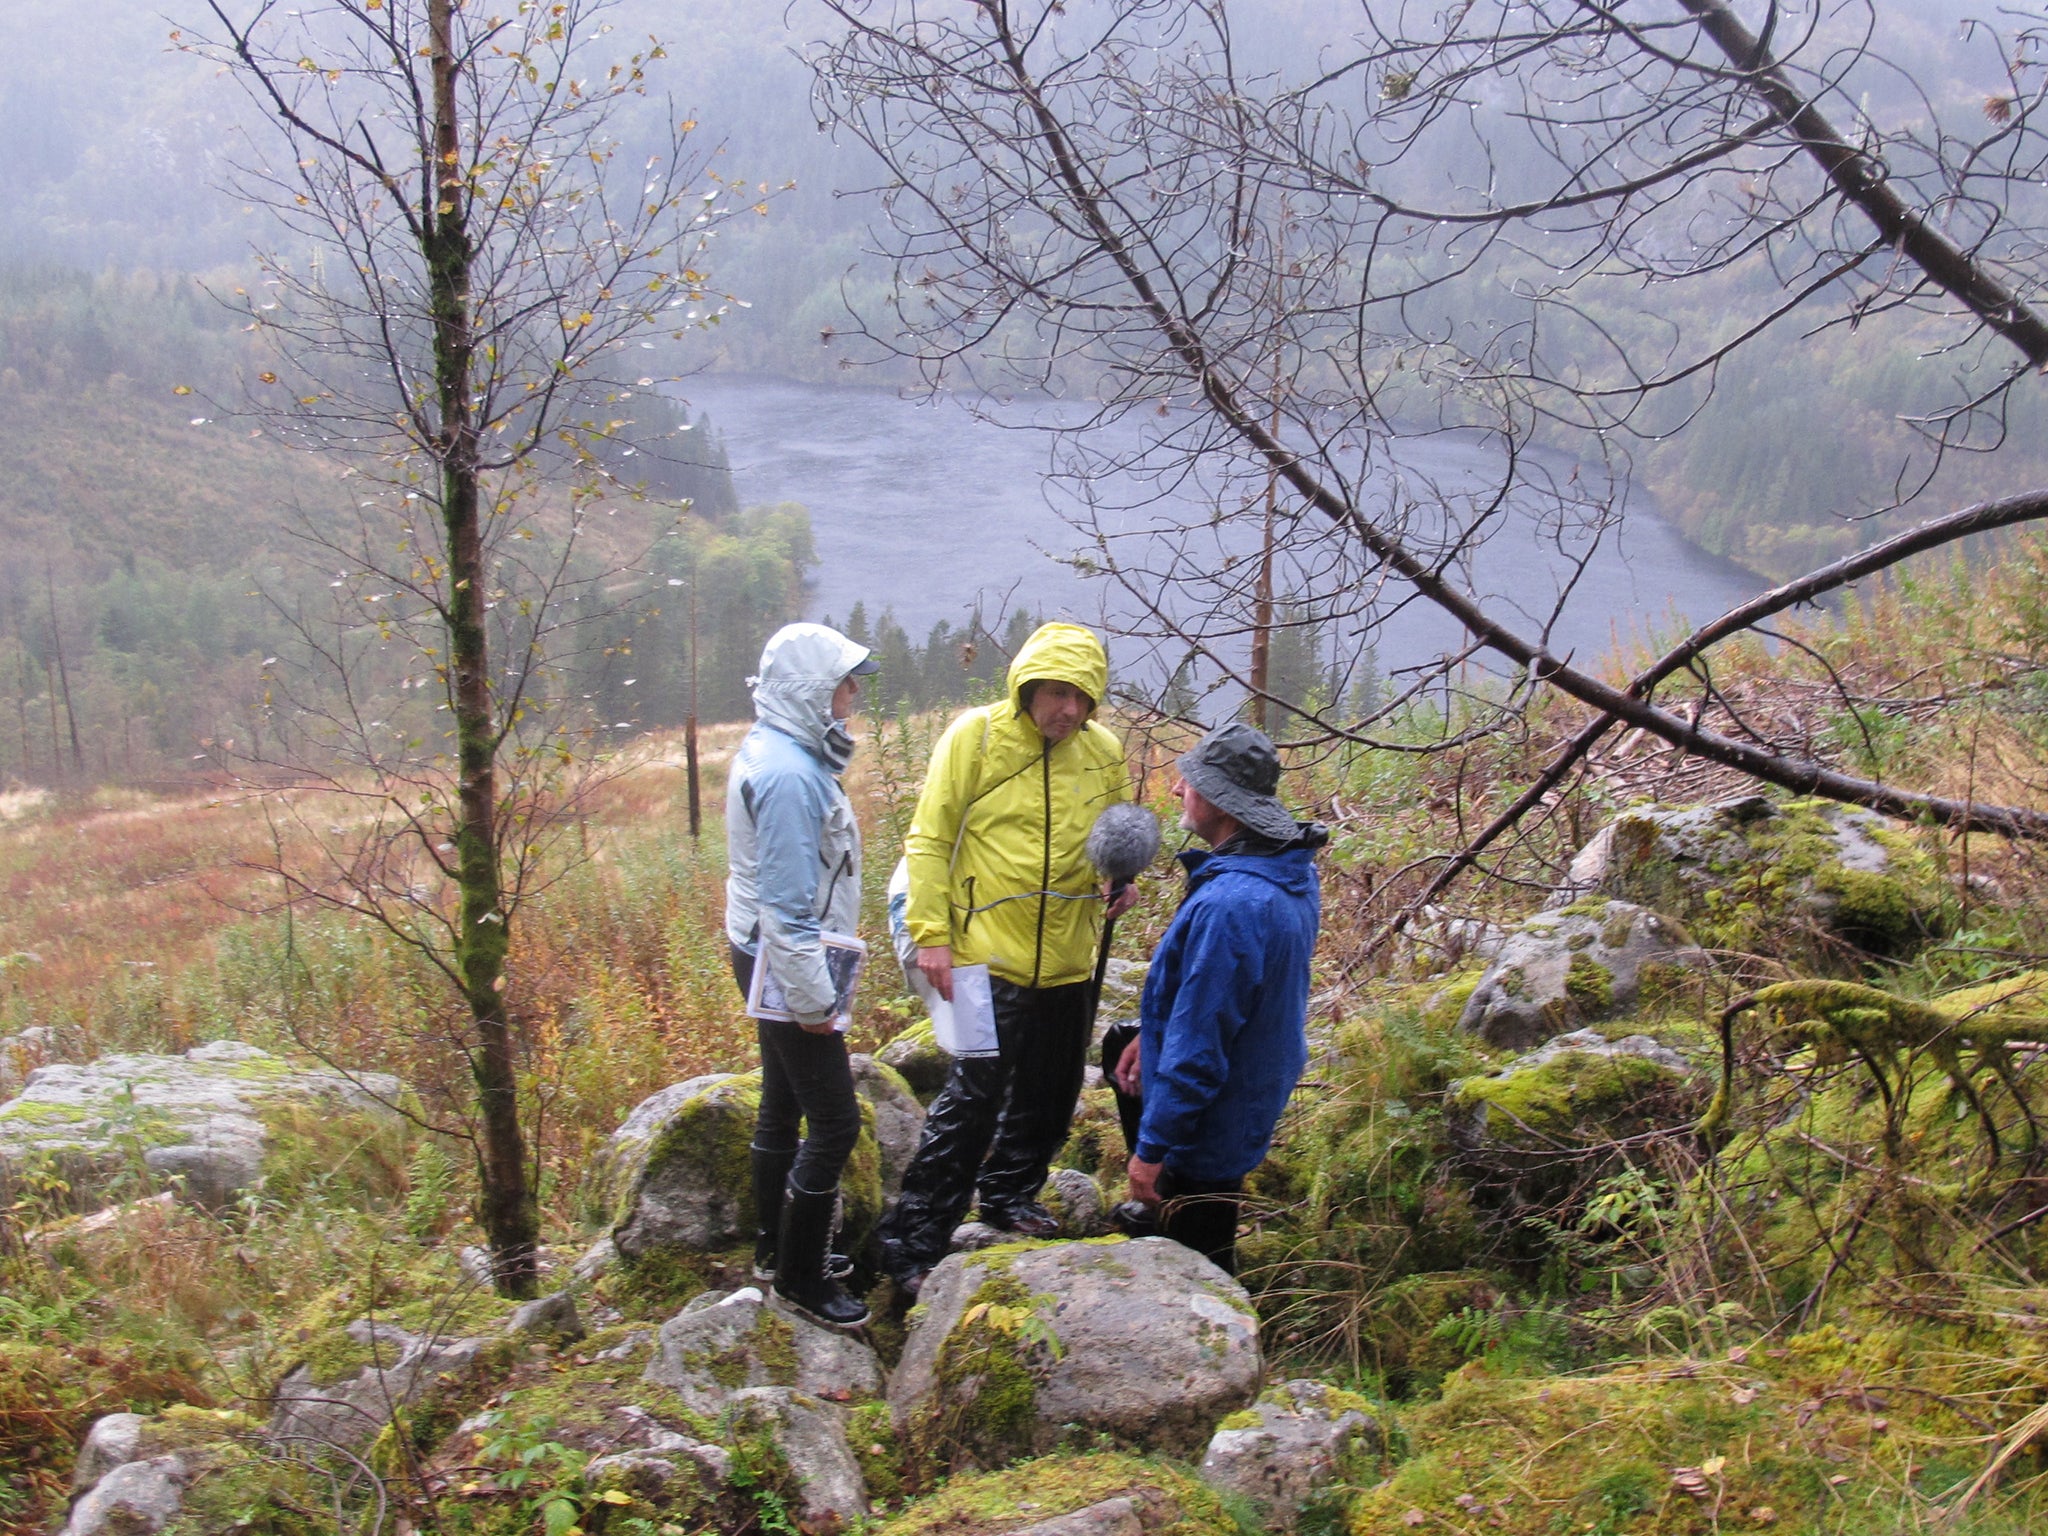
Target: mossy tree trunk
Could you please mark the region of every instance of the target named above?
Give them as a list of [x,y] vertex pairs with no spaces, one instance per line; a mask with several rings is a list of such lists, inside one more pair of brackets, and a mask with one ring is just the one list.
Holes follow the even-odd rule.
[[454,959],[475,1036],[467,1051],[478,1094],[481,1213],[498,1290],[514,1297],[534,1294],[538,1216],[520,1123],[514,1039],[503,996],[510,923],[503,905],[498,843],[497,754],[500,734],[491,685],[489,637],[485,619],[488,580],[480,518],[480,439],[473,405],[470,288],[473,247],[468,228],[469,194],[462,172],[456,89],[461,66],[452,43],[453,0],[429,0],[434,157],[424,173],[436,182],[419,226],[432,314],[439,429],[434,439],[448,558],[442,613],[447,632],[458,761],[458,807],[454,872],[459,894]]

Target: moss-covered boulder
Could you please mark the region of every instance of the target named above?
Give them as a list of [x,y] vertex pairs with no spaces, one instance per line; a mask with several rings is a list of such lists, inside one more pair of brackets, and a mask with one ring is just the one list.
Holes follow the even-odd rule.
[[257,1424],[239,1412],[180,1406],[157,1415],[111,1414],[97,1422],[80,1450],[74,1482],[74,1498],[63,1536],[135,1536],[164,1531],[206,1536],[238,1530],[262,1530],[282,1536],[320,1536],[324,1523],[311,1492],[318,1475],[303,1463],[275,1456],[259,1435]]
[[1768,954],[1809,964],[1867,954],[1894,957],[1909,953],[1943,927],[1944,892],[1937,870],[1910,830],[1871,812],[1821,800],[1778,801],[1759,794],[1697,806],[1639,808],[1620,816],[1577,853],[1555,901],[1560,906],[1594,895],[1617,896],[1683,919],[1703,942],[1715,948]]
[[[755,1228],[748,1152],[760,1103],[760,1075],[750,1073],[695,1080],[688,1095],[664,1089],[659,1110],[637,1109],[614,1141],[633,1131],[632,1142],[615,1152],[613,1183],[623,1189],[611,1235],[619,1259],[629,1274],[689,1266],[695,1258],[751,1244]],[[858,1251],[879,1221],[883,1202],[880,1150],[874,1132],[875,1106],[862,1100],[863,1129],[840,1184],[844,1198],[841,1251]]]
[[1261,1514],[1263,1530],[1293,1532],[1308,1512],[1342,1482],[1362,1486],[1373,1479],[1385,1438],[1367,1400],[1315,1380],[1299,1379],[1280,1383],[1266,1391],[1253,1407],[1225,1419],[1212,1438],[1201,1463],[1201,1477],[1212,1486],[1251,1503]]
[[937,1044],[930,1018],[919,1018],[908,1025],[876,1054],[876,1060],[900,1074],[922,1104],[928,1105],[942,1088],[951,1070],[952,1057]]
[[949,1257],[927,1277],[889,1390],[889,1407],[915,1452],[948,1463],[989,1467],[1093,1437],[1191,1459],[1201,1453],[1219,1420],[1253,1401],[1264,1370],[1256,1316],[1242,1287],[1201,1256],[1167,1239],[1011,1244]]
[[306,1069],[239,1041],[217,1041],[178,1055],[115,1054],[84,1065],[55,1062],[32,1071],[20,1095],[0,1106],[0,1204],[25,1183],[42,1198],[57,1189],[73,1210],[90,1210],[163,1187],[196,1204],[217,1209],[258,1190],[289,1198],[293,1181],[319,1176],[330,1186],[352,1174],[365,1185],[394,1189],[405,1163],[405,1123],[396,1109],[402,1085],[386,1074]]
[[1463,1006],[1458,1025],[1498,1049],[1524,1049],[1578,1026],[1631,1010],[1648,987],[1668,989],[1707,967],[1707,958],[1681,924],[1647,908],[1619,900],[1593,896],[1565,908],[1536,913],[1508,936]]
[[394,1323],[359,1317],[341,1331],[360,1355],[337,1340],[294,1366],[274,1387],[269,1436],[314,1451],[324,1448],[353,1453],[372,1443],[400,1415],[421,1449],[427,1449],[468,1411],[497,1390],[519,1349],[511,1340],[412,1333]]
[[1681,1055],[1644,1035],[1611,1041],[1589,1029],[1558,1038],[1491,1075],[1463,1080],[1451,1092],[1445,1124],[1465,1166],[1493,1188],[1510,1190],[1520,1202],[1545,1203],[1593,1177],[1612,1159],[1614,1143],[1651,1131],[1681,1131],[1697,1120],[1710,1096],[1703,1074],[1694,1071]]
[[1245,1527],[1233,1517],[1221,1496],[1172,1463],[1120,1453],[1098,1452],[1037,1458],[1003,1470],[955,1476],[932,1494],[909,1505],[877,1530],[877,1536],[1079,1536],[1083,1533],[1115,1533],[1119,1536],[1242,1536]]
[[881,1397],[883,1372],[875,1352],[857,1338],[823,1327],[749,1287],[724,1296],[702,1296],[664,1324],[643,1379],[670,1389],[691,1412],[713,1416],[723,1410],[734,1393],[747,1388],[775,1386],[849,1403]]

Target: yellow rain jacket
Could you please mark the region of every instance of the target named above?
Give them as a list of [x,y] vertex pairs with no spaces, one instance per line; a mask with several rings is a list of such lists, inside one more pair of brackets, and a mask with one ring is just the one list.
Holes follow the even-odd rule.
[[1006,701],[968,711],[953,722],[937,744],[906,842],[909,883],[907,927],[918,947],[951,946],[955,964],[987,963],[993,975],[1021,986],[1051,986],[1088,980],[1092,976],[1101,918],[1100,880],[1085,855],[1085,841],[1096,817],[1106,806],[1132,798],[1122,746],[1115,734],[1092,719],[1062,742],[1049,745],[1022,705],[1018,691],[1026,681],[1041,679],[1069,682],[1100,704],[1106,695],[1108,662],[1101,641],[1083,626],[1056,622],[1041,626],[1020,649],[1008,671]]

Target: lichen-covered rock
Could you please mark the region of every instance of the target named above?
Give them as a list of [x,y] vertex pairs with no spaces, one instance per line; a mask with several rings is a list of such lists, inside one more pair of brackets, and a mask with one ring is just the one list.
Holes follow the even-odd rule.
[[480,1402],[504,1372],[507,1343],[474,1338],[452,1339],[413,1335],[393,1324],[360,1319],[348,1325],[349,1337],[368,1352],[369,1363],[340,1379],[325,1382],[313,1363],[297,1364],[275,1387],[268,1436],[311,1452],[326,1446],[354,1452],[376,1438],[398,1408],[412,1406],[430,1394],[445,1405]]
[[1211,1440],[1201,1464],[1201,1477],[1212,1486],[1252,1502],[1262,1514],[1264,1530],[1278,1532],[1293,1531],[1313,1501],[1339,1479],[1364,1482],[1365,1463],[1382,1449],[1383,1433],[1364,1400],[1314,1380],[1291,1380],[1269,1389],[1251,1409],[1226,1419]]
[[150,1536],[165,1529],[182,1512],[185,1490],[191,1480],[191,1471],[183,1457],[166,1455],[123,1464],[108,1471],[74,1504],[60,1536]]
[[1556,1039],[1489,1076],[1454,1083],[1446,1112],[1446,1128],[1466,1167],[1536,1203],[1590,1177],[1610,1160],[1615,1141],[1651,1131],[1681,1129],[1697,1120],[1706,1103],[1705,1084],[1678,1053],[1641,1034],[1612,1041],[1589,1029]]
[[614,1220],[644,1162],[648,1146],[684,1103],[733,1078],[736,1074],[714,1072],[669,1085],[639,1103],[593,1156],[579,1186],[579,1196],[587,1218],[594,1222]]
[[1144,985],[1149,967],[1148,962],[1112,957],[1106,965],[1096,1021],[1095,1044],[1099,1046],[1102,1034],[1116,1023],[1136,1023]]
[[1577,854],[1551,905],[1564,907],[1596,893],[1628,899],[1681,918],[1712,946],[1818,961],[1842,946],[1889,957],[1908,953],[1939,928],[1942,893],[1932,867],[1908,829],[1866,810],[1818,800],[1776,801],[1761,795],[1747,795],[1696,807],[1647,807],[1626,813],[1604,828]]
[[542,1335],[569,1342],[581,1339],[585,1333],[573,1292],[565,1290],[546,1295],[524,1303],[515,1309],[503,1326],[507,1335]]
[[882,1368],[873,1350],[860,1340],[822,1326],[764,1297],[761,1291],[750,1286],[718,1299],[702,1298],[665,1322],[643,1379],[670,1388],[691,1412],[716,1416],[738,1390],[759,1387],[785,1387],[846,1402],[878,1398],[883,1388]]
[[798,1528],[808,1536],[831,1536],[869,1514],[868,1490],[861,1468],[847,1440],[845,1411],[833,1402],[787,1386],[748,1387],[734,1393],[720,1428],[728,1444],[754,1438],[765,1440],[786,1472]]
[[877,1536],[1240,1536],[1248,1528],[1233,1517],[1220,1494],[1170,1462],[1113,1452],[1052,1455],[1002,1470],[964,1473],[949,1479],[933,1493],[913,1503],[880,1527]]
[[908,1025],[876,1054],[876,1060],[898,1072],[922,1104],[928,1105],[942,1088],[951,1070],[952,1057],[937,1044],[930,1018],[920,1018]]
[[882,1188],[885,1195],[896,1193],[920,1139],[926,1112],[904,1077],[877,1057],[857,1052],[848,1057],[856,1092],[872,1112],[872,1129],[878,1150]]
[[1537,912],[1509,935],[1463,1006],[1458,1026],[1498,1048],[1522,1049],[1581,1024],[1629,1010],[1639,1000],[1646,978],[1668,982],[1688,972],[1703,970],[1709,961],[1680,924],[1646,908],[1621,900],[1593,897],[1559,910]]
[[[759,1073],[705,1077],[663,1091],[638,1107],[612,1139],[610,1184],[623,1190],[611,1235],[619,1261],[629,1269],[657,1267],[664,1259],[721,1253],[752,1242],[755,1229],[749,1154],[760,1098]],[[882,1209],[881,1154],[874,1132],[876,1105],[862,1098],[863,1129],[840,1183],[843,1197],[840,1251],[857,1252],[879,1221]]]
[[1255,1314],[1241,1286],[1201,1256],[1165,1238],[1009,1245],[947,1258],[926,1278],[888,1394],[894,1420],[919,1449],[950,1461],[988,1466],[1053,1449],[1072,1437],[1105,1436],[1119,1443],[1189,1458],[1199,1455],[1219,1419],[1254,1399],[1263,1369]]
[[73,1209],[91,1210],[133,1190],[137,1148],[147,1172],[193,1203],[216,1209],[262,1187],[281,1163],[316,1163],[332,1174],[331,1160],[305,1144],[323,1138],[370,1138],[400,1134],[399,1081],[385,1074],[302,1069],[267,1052],[238,1042],[219,1040],[178,1056],[114,1054],[85,1065],[55,1063],[35,1069],[19,1096],[0,1106],[0,1195],[24,1168],[40,1164],[64,1180]]
[[1076,1168],[1061,1168],[1051,1171],[1040,1199],[1061,1222],[1061,1237],[1084,1238],[1100,1236],[1111,1231],[1107,1205],[1100,1186],[1093,1177]]
[[106,1415],[95,1421],[78,1451],[74,1465],[72,1491],[74,1496],[85,1493],[114,1468],[143,1458],[142,1439],[147,1420],[144,1415],[123,1412]]

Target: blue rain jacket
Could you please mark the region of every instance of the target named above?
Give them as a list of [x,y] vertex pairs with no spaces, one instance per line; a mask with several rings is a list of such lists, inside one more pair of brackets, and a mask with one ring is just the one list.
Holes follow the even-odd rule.
[[1161,1162],[1190,1180],[1221,1181],[1242,1178],[1265,1158],[1279,1117],[1307,1063],[1305,1028],[1311,958],[1320,925],[1320,893],[1312,848],[1297,845],[1269,855],[1186,852],[1179,857],[1189,873],[1189,892],[1151,961],[1141,1001],[1142,1120],[1136,1154],[1144,1162]]

